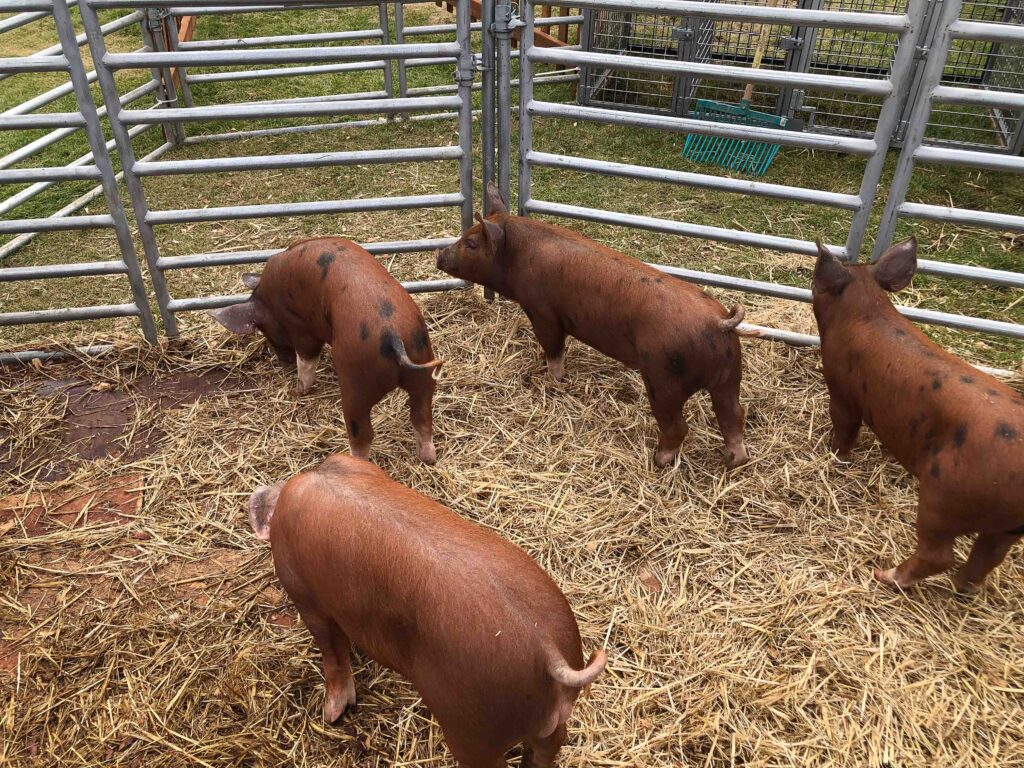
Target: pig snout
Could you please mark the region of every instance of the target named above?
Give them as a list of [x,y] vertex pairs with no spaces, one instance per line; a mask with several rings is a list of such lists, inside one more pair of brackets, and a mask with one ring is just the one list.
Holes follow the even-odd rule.
[[447,273],[451,273],[455,266],[455,259],[452,247],[440,248],[435,251],[435,257],[437,269]]

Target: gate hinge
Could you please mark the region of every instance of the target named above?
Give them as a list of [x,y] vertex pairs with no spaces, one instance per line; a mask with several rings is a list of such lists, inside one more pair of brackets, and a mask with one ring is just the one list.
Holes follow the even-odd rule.
[[925,46],[915,46],[914,59],[917,60],[922,60],[926,59],[930,51],[930,47],[925,45]]
[[[460,84],[468,82],[471,83],[475,80],[475,71],[477,71],[478,65],[477,55],[467,52],[459,55],[458,62],[455,71],[454,78],[456,83]],[[479,61],[482,66],[482,55]]]
[[493,33],[498,36],[504,36],[511,35],[515,29],[525,26],[525,23],[521,21],[515,9],[511,3],[503,4],[499,3],[495,5],[495,16],[492,28]]
[[694,30],[690,27],[677,27],[672,29],[671,36],[676,40],[682,42],[690,41],[694,39]]
[[147,9],[147,24],[150,29],[155,31],[160,29],[164,26],[164,22],[170,15],[168,8],[154,8],[152,7]]
[[785,36],[780,38],[779,42],[780,46],[783,50],[793,50],[798,49],[804,45],[804,38],[796,36]]

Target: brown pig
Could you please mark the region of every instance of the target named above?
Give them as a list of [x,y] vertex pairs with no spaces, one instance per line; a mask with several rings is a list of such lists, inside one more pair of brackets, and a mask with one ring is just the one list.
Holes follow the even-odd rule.
[[606,664],[605,651],[595,651],[585,666],[578,626],[568,603],[551,578],[520,548],[394,480],[378,467],[358,459],[339,454],[281,484],[257,489],[250,498],[248,517],[258,538],[270,541],[276,573],[323,654],[326,689],[323,719],[334,723],[356,698],[349,658],[350,641],[374,660],[410,679],[440,725],[450,749],[462,768],[493,768],[506,765],[504,753],[519,742],[526,746],[522,766],[549,767],[566,737],[566,724],[580,691],[598,676]]
[[813,281],[813,309],[819,327],[824,374],[830,397],[833,451],[844,460],[853,448],[862,422],[867,424],[906,470],[919,479],[916,552],[897,567],[873,573],[881,582],[906,587],[954,566],[954,542],[960,535],[979,534],[967,561],[954,578],[958,588],[967,591],[981,584],[1024,533],[1024,398],[1009,387],[941,349],[896,310],[887,294],[908,286],[916,269],[917,241],[912,238],[890,247],[874,265],[845,265],[820,245]]
[[486,189],[492,213],[464,233],[458,243],[437,252],[437,268],[454,276],[483,285],[522,305],[544,352],[548,368],[555,380],[562,380],[565,336],[571,336],[640,372],[661,434],[654,460],[660,468],[672,464],[688,431],[683,406],[696,391],[707,389],[726,444],[728,467],[736,467],[749,461],[743,442],[744,413],[738,398],[742,372],[740,343],[735,332],[744,315],[739,304],[730,313],[717,301],[690,283],[667,277],[659,271],[567,229],[511,214],[493,183]]
[[343,412],[352,454],[368,458],[373,436],[370,411],[387,393],[400,386],[409,394],[410,416],[417,439],[419,458],[429,465],[437,458],[432,439],[432,399],[441,361],[434,359],[425,323],[416,302],[369,252],[347,238],[301,239],[268,260],[262,275],[244,274],[243,283],[253,291],[247,302],[208,312],[235,334],[262,332],[283,362],[297,362],[299,394],[308,392],[314,385],[320,352],[324,344],[330,344],[333,363],[341,390]]

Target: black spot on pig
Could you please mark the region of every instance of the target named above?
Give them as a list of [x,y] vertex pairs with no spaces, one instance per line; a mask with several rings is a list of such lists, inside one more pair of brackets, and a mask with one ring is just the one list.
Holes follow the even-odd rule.
[[932,391],[936,391],[942,388],[942,382],[940,378],[937,377],[932,380],[931,385]]
[[394,312],[394,305],[387,299],[380,301],[379,310],[381,316],[386,319],[391,317]]
[[360,429],[357,421],[354,420],[351,422],[350,429],[353,437],[358,437]]
[[907,336],[907,334],[905,330],[900,328],[898,328],[894,330],[894,334],[899,337],[903,337]]
[[641,278],[641,283],[644,284],[649,284],[651,283],[651,279],[649,277],[645,276]]
[[335,258],[335,254],[328,252],[324,252],[317,258],[317,263],[321,270],[321,280],[325,280],[327,276],[329,268]]
[[683,376],[687,371],[687,365],[684,356],[678,352],[669,352],[667,360],[667,369],[670,374],[677,376]]
[[360,341],[366,341],[369,337],[369,330],[366,322],[361,322],[359,327]]
[[1017,438],[1017,432],[1008,424],[1004,422],[1000,422],[996,427],[995,434],[999,438],[1007,440],[1013,440]]
[[958,449],[964,445],[966,438],[968,429],[966,424],[961,424],[956,429],[954,433],[954,444]]
[[972,377],[967,375],[962,375],[960,379],[962,383],[970,385],[970,384],[974,384],[976,380]]
[[925,417],[924,415],[919,415],[912,418],[909,424],[909,433],[911,437],[915,437],[919,427],[923,424]]
[[395,357],[395,335],[389,328],[381,333],[379,351],[382,358],[391,358]]
[[416,351],[421,352],[427,349],[428,339],[426,329],[420,328],[415,332],[413,341]]

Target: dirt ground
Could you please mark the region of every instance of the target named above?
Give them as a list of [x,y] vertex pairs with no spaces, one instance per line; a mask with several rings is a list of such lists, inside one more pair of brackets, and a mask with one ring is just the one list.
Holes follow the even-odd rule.
[[[637,374],[573,342],[564,383],[550,381],[521,310],[508,302],[486,303],[476,291],[421,298],[436,352],[447,362],[434,406],[439,462],[432,468],[417,463],[404,398],[393,394],[375,410],[374,460],[395,477],[520,545],[553,575],[577,613],[586,650],[606,646],[610,665],[571,717],[562,766],[796,765],[933,766],[1024,765],[1024,556],[1017,548],[977,597],[957,598],[944,577],[902,594],[883,589],[870,576],[872,566],[896,562],[912,550],[916,483],[865,433],[850,466],[837,466],[827,453],[828,417],[817,353],[759,341],[744,342],[749,465],[731,473],[723,468],[721,441],[705,394],[687,406],[692,430],[678,467],[656,472],[650,459],[656,433]],[[239,340],[198,318],[194,334],[161,354],[133,348],[96,360],[0,370],[0,685],[11,692],[0,708],[0,762],[6,765],[245,766],[451,766],[440,732],[409,683],[357,654],[354,660],[358,706],[332,728],[320,723],[323,687],[319,655],[274,576],[268,547],[253,539],[244,509],[250,491],[347,449],[336,385],[325,357],[316,390],[303,397],[293,394],[294,372],[281,368],[262,343]]]

